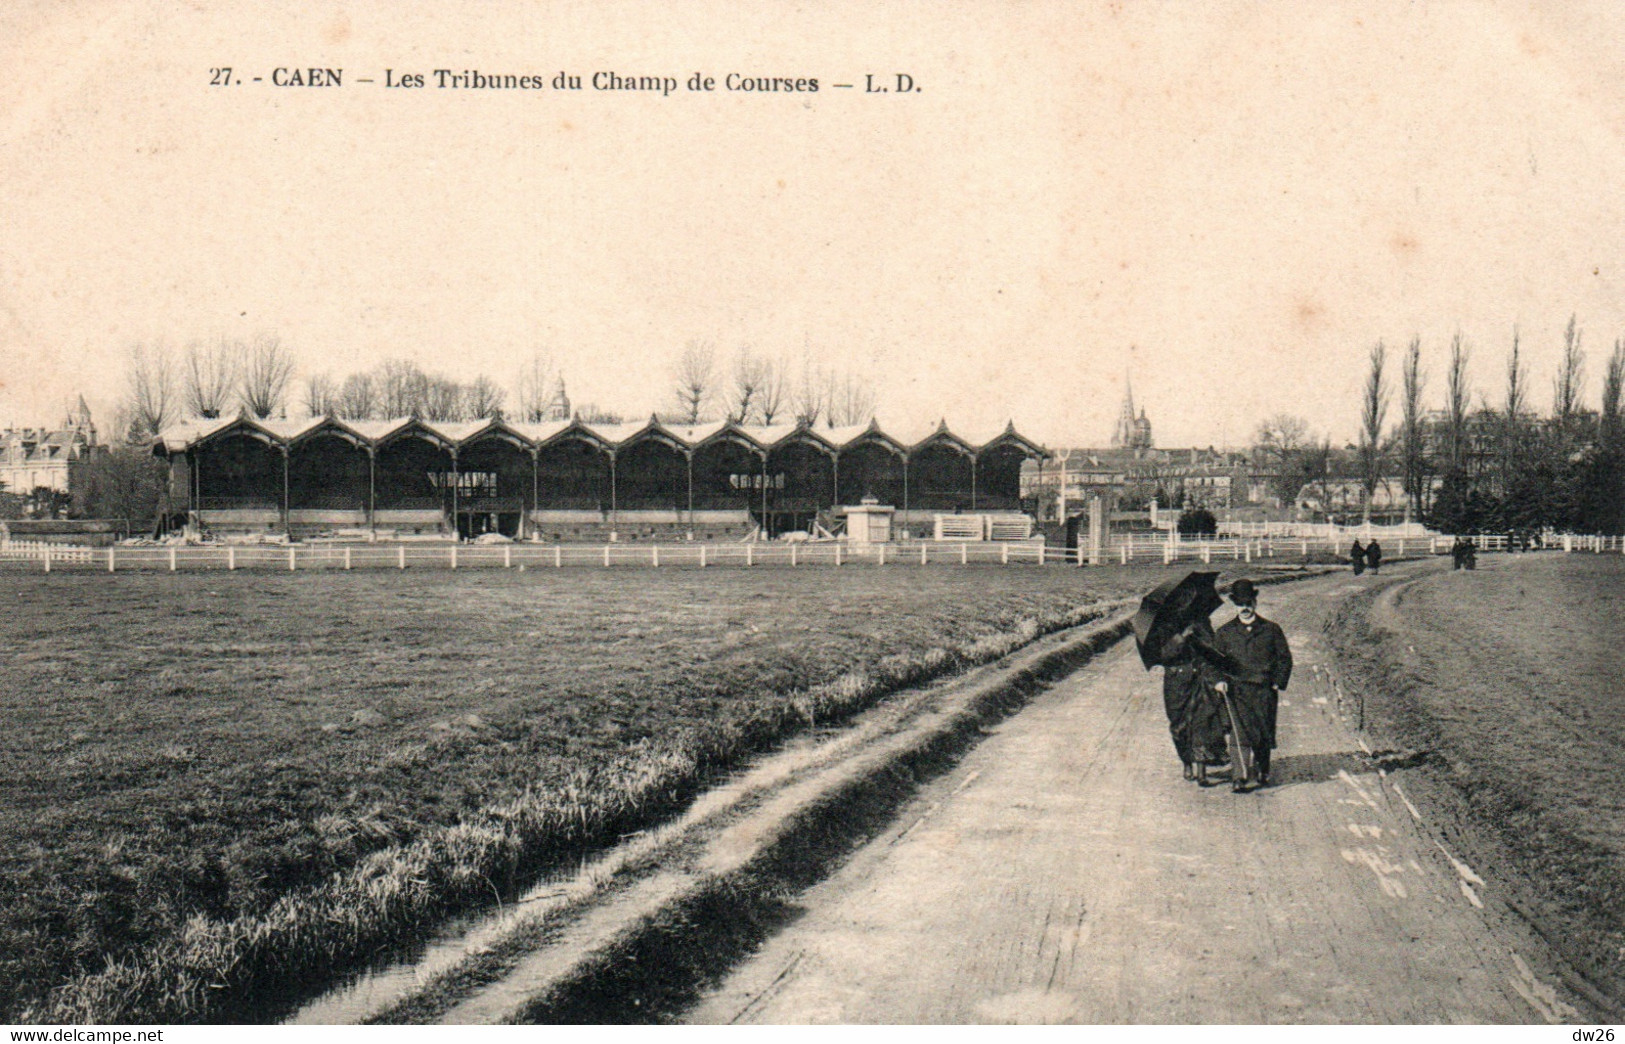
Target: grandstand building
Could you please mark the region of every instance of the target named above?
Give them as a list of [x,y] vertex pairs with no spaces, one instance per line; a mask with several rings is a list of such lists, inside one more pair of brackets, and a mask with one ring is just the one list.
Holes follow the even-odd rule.
[[384,537],[457,533],[466,538],[492,533],[525,540],[740,538],[757,529],[768,535],[835,525],[843,507],[871,499],[898,508],[897,524],[906,532],[924,532],[936,513],[1021,510],[1021,465],[1046,453],[1010,426],[986,442],[974,443],[940,425],[916,439],[897,437],[875,425],[828,429],[799,425],[745,426],[729,423],[672,426],[653,418],[642,424],[589,424],[578,419],[520,423],[492,420],[440,424],[421,420],[347,421],[329,417],[294,421],[241,417],[195,421],[161,433],[153,449],[171,465],[171,502],[197,524],[216,532],[281,532],[296,537],[359,529]]

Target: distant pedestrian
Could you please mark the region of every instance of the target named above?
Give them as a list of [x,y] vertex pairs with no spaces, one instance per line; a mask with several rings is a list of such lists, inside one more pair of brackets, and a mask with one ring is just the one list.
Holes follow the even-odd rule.
[[1256,614],[1257,593],[1255,585],[1245,578],[1236,581],[1229,595],[1239,614],[1216,632],[1215,649],[1235,663],[1237,674],[1216,684],[1216,690],[1229,695],[1238,745],[1251,752],[1251,766],[1232,765],[1232,786],[1241,791],[1249,779],[1261,786],[1269,785],[1271,752],[1276,745],[1276,729],[1279,692],[1287,687],[1294,664],[1287,640],[1280,626]]
[[1367,564],[1374,575],[1379,573],[1382,556],[1382,549],[1377,540],[1373,538],[1367,545],[1365,553]]
[[1365,569],[1367,551],[1356,538],[1351,548],[1350,555],[1354,576],[1362,575]]
[[1210,623],[1203,617],[1169,640],[1164,653],[1164,699],[1171,737],[1184,769],[1184,778],[1206,785],[1206,765],[1218,757],[1224,746],[1221,708],[1212,687],[1219,679],[1218,673],[1195,653],[1194,643],[1203,643],[1211,647],[1216,639]]

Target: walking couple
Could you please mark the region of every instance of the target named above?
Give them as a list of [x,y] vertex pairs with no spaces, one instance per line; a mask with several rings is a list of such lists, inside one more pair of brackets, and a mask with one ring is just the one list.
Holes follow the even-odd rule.
[[1270,751],[1275,747],[1278,692],[1288,686],[1293,662],[1285,635],[1277,624],[1257,615],[1257,587],[1245,577],[1233,583],[1228,596],[1238,614],[1215,632],[1207,618],[1201,616],[1168,642],[1164,659],[1164,698],[1173,742],[1184,767],[1185,778],[1207,786],[1207,767],[1229,763],[1232,788],[1237,791],[1270,783]]

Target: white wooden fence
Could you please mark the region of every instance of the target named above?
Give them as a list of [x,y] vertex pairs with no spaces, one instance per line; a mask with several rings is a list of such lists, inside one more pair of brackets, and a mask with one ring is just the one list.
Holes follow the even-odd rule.
[[[532,569],[642,567],[849,567],[947,564],[1064,565],[1079,565],[1080,550],[1045,546],[1042,542],[912,542],[855,547],[839,542],[800,543],[554,544],[459,545],[449,543],[118,546],[97,548],[30,541],[0,541],[0,559],[42,570],[119,571],[435,569]],[[1121,540],[1102,549],[1097,561],[1083,563],[1098,566],[1142,564],[1290,562],[1343,557],[1349,549],[1339,541],[1277,537],[1253,540],[1169,541],[1165,538]],[[1448,554],[1456,537],[1435,534],[1422,539],[1400,538],[1385,544],[1386,559]],[[1572,552],[1625,553],[1622,537],[1570,535],[1562,538],[1561,549]],[[1506,551],[1508,539],[1502,535],[1469,537],[1484,552]]]

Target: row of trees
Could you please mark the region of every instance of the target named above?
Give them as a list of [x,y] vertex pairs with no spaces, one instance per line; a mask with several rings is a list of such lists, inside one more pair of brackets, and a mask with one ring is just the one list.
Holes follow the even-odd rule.
[[[353,421],[415,415],[431,421],[455,421],[507,416],[508,391],[484,373],[467,382],[426,371],[410,360],[388,359],[369,370],[338,377],[325,372],[309,374],[296,388],[293,356],[277,337],[264,335],[251,340],[221,339],[212,343],[193,343],[177,354],[161,344],[137,345],[130,349],[124,395],[120,404],[121,432],[131,442],[146,442],[165,427],[188,418],[214,418],[241,410],[261,419],[287,414],[290,405],[312,416],[332,415]],[[541,420],[554,395],[559,376],[548,355],[536,352],[517,373],[514,419],[529,421]],[[589,403],[576,412],[588,419],[614,423],[618,417]]]
[[[1380,341],[1370,350],[1362,394],[1359,442],[1339,450],[1314,434],[1303,419],[1285,413],[1267,419],[1255,433],[1254,451],[1270,475],[1274,493],[1290,505],[1304,488],[1328,490],[1333,484],[1357,481],[1363,494],[1363,513],[1369,518],[1379,489],[1390,477],[1398,477],[1409,516],[1449,532],[1569,530],[1614,533],[1625,531],[1625,439],[1621,395],[1625,382],[1625,340],[1616,340],[1604,366],[1599,409],[1585,407],[1586,357],[1577,318],[1571,316],[1551,388],[1550,408],[1544,414],[1534,406],[1531,380],[1518,332],[1514,329],[1497,396],[1474,399],[1470,377],[1471,347],[1459,333],[1452,338],[1445,363],[1442,401],[1430,407],[1426,395],[1431,376],[1423,365],[1421,339],[1414,337],[1400,355],[1396,389],[1386,346]],[[1397,423],[1386,422],[1397,389]]]
[[812,427],[821,421],[832,428],[868,422],[875,412],[876,398],[872,384],[848,372],[837,371],[814,362],[810,352],[803,353],[798,369],[792,366],[787,356],[765,356],[744,345],[725,361],[720,363],[714,345],[704,342],[689,342],[673,370],[674,421],[691,424],[720,418],[743,424],[802,423]]
[[[290,405],[310,416],[332,415],[353,421],[414,415],[430,421],[455,421],[502,417],[533,423],[546,418],[561,388],[559,374],[548,354],[535,352],[517,372],[511,411],[508,390],[484,373],[467,382],[426,371],[410,360],[387,359],[371,369],[339,377],[324,372],[310,374],[295,388],[293,356],[277,337],[264,335],[248,340],[223,338],[211,343],[193,343],[177,354],[161,344],[136,345],[130,351],[119,433],[131,442],[147,442],[164,428],[186,418],[214,418],[241,410],[261,419],[287,414]],[[865,422],[873,415],[876,399],[870,383],[818,364],[805,352],[796,370],[786,356],[771,357],[744,346],[724,362],[710,343],[690,342],[679,358],[672,373],[672,405],[660,413],[664,420],[686,423],[725,418],[741,423],[779,424],[789,420],[838,426]],[[591,403],[571,411],[589,422],[616,423],[622,418]]]

